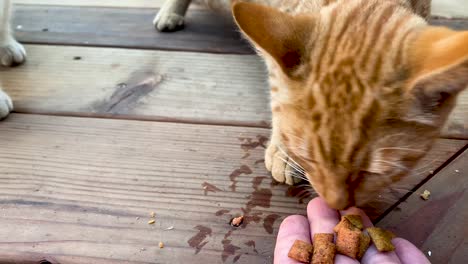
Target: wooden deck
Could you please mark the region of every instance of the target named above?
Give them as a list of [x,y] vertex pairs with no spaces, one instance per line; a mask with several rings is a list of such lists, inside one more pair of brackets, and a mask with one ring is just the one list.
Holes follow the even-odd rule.
[[[271,263],[276,234],[281,220],[290,214],[303,214],[308,198],[297,197],[301,190],[273,183],[263,164],[264,144],[269,135],[268,91],[262,62],[239,37],[235,27],[200,7],[190,8],[185,31],[169,34],[156,33],[151,24],[152,18],[163,0],[16,0],[14,25],[18,39],[24,43],[28,53],[26,65],[0,71],[3,87],[15,100],[15,113],[0,125],[0,229],[0,263]],[[426,253],[430,250],[432,263],[464,263],[468,257],[466,237],[468,170],[468,90],[462,96],[441,137],[407,182],[405,191],[394,195],[394,203],[379,204],[371,213],[378,225],[392,229],[399,235],[412,241]],[[468,30],[468,20],[437,20],[431,22]],[[230,218],[243,213],[247,218],[242,228],[234,229],[228,225]],[[426,189],[433,193],[429,201],[420,200],[419,193]],[[151,212],[156,212],[155,224],[148,224]],[[164,242],[165,248],[159,249],[158,242]]]

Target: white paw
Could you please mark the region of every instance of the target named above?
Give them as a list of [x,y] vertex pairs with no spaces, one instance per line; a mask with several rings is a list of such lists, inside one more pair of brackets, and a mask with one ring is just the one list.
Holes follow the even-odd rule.
[[300,178],[294,177],[294,173],[296,173],[292,167],[288,165],[289,160],[286,154],[278,148],[276,144],[272,144],[270,143],[265,153],[265,165],[267,170],[271,172],[272,176],[276,181],[281,183],[285,183],[289,185],[293,185],[300,182]]
[[3,119],[8,116],[9,113],[13,110],[13,106],[12,101],[8,95],[6,93],[1,90],[0,91],[0,120]]
[[23,46],[15,40],[14,39],[10,39],[4,43],[0,47],[0,63],[4,66],[9,66],[16,65],[20,64],[24,62],[26,58],[26,52]]
[[184,24],[184,16],[175,13],[171,13],[165,12],[162,9],[156,16],[153,22],[153,24],[158,31],[174,31],[181,28]]

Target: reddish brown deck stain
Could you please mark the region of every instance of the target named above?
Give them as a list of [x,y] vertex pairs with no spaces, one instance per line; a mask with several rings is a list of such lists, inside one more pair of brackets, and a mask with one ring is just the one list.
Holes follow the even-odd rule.
[[231,211],[226,209],[222,209],[218,211],[214,214],[217,216],[221,216],[225,214],[230,212]]
[[260,146],[264,148],[266,148],[266,143],[268,142],[268,138],[264,136],[260,135],[257,135],[257,139],[256,141],[251,138],[248,138],[242,137],[238,139],[242,141],[245,142],[241,144],[241,148],[245,151],[248,151],[256,148]]
[[254,177],[254,179],[252,181],[252,187],[255,189],[257,189],[260,185],[264,179],[267,179],[267,177],[261,176],[256,176],[258,177]]
[[291,197],[295,197],[299,198],[298,202],[301,204],[303,204],[305,199],[309,198],[313,195],[308,191],[307,187],[301,186],[289,186],[286,192],[286,196]]
[[280,218],[280,216],[276,214],[271,214],[267,216],[266,216],[264,220],[263,221],[263,226],[266,231],[270,234],[274,233],[273,232],[273,226],[276,220]]
[[209,241],[203,241],[209,236],[211,236],[212,232],[211,228],[206,227],[204,226],[198,225],[193,228],[200,230],[199,231],[199,232],[191,238],[188,241],[189,246],[195,249],[196,249],[195,254],[198,254],[201,250],[208,242]]
[[251,240],[248,241],[244,243],[244,244],[250,247],[252,247],[253,251],[258,254],[258,251],[256,249],[256,245],[255,241]]
[[265,162],[265,159],[259,159],[261,160],[256,160],[254,164],[257,165]]
[[232,246],[232,241],[233,240],[229,239],[232,234],[233,231],[231,230],[225,234],[223,241],[222,239],[223,249],[223,251],[221,257],[222,257],[222,261],[225,262],[229,256],[232,256],[236,254],[236,251],[240,249],[241,248],[233,245]]
[[241,157],[241,159],[245,159],[249,157],[250,155],[250,153],[246,152],[248,153],[243,154],[245,155]]
[[243,165],[238,169],[234,170],[229,176],[232,183],[230,186],[230,187],[232,191],[236,191],[236,186],[237,182],[236,178],[242,174],[244,174],[249,175],[253,173],[251,169],[247,165]]
[[215,186],[209,183],[205,182],[202,185],[202,186],[204,190],[204,195],[206,196],[208,192],[213,192],[222,191],[222,190]]

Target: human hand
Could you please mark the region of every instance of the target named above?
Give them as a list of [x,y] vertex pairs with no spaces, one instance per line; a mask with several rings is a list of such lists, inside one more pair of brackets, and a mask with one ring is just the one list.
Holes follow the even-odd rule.
[[[299,215],[288,216],[282,223],[279,230],[274,255],[274,264],[297,264],[298,262],[288,257],[288,253],[295,240],[301,240],[311,243],[311,238],[316,233],[333,233],[333,227],[337,225],[342,215],[353,214],[359,214],[362,218],[365,228],[374,226],[369,218],[362,210],[354,207],[344,211],[339,212],[328,207],[326,203],[320,198],[316,198],[309,202],[307,209],[307,218]],[[377,250],[374,245],[371,245],[362,258],[361,262],[340,254],[335,255],[335,264],[354,264],[358,263],[373,264],[431,264],[420,250],[407,240],[400,238],[394,238],[392,241],[396,249],[392,252],[382,253]]]

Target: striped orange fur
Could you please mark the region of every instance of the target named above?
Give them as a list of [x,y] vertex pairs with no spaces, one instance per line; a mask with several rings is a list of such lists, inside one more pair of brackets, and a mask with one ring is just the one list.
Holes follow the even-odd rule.
[[[454,105],[457,94],[468,85],[468,33],[429,26],[424,19],[429,13],[430,1],[403,0],[259,0],[255,1],[236,1],[232,8],[234,17],[240,29],[264,59],[269,71],[269,81],[271,86],[272,130],[271,142],[266,152],[265,164],[277,181],[293,184],[295,179],[292,175],[308,180],[317,192],[334,208],[343,209],[352,205],[363,205],[385,188],[411,173],[412,166],[428,151]],[[229,5],[230,1],[205,0],[220,7]]]

